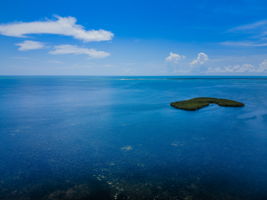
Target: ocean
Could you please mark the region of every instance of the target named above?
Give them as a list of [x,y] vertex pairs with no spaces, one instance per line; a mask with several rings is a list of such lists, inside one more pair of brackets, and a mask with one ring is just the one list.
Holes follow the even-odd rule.
[[[89,199],[118,200],[148,200],[152,199],[161,200],[267,200],[267,77],[101,77],[79,76],[0,76],[0,200],[85,200]],[[225,98],[243,102],[245,107],[235,108],[212,105],[196,111],[185,111],[170,107],[171,102],[195,97],[210,97]]]

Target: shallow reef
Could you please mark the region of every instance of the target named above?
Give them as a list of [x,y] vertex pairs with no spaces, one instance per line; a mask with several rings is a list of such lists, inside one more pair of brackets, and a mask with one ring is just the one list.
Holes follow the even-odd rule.
[[184,110],[193,111],[194,111],[207,106],[210,104],[216,104],[220,106],[227,107],[243,107],[244,105],[244,103],[238,102],[233,100],[225,99],[214,98],[206,97],[200,97],[196,98],[193,98],[188,100],[173,102],[170,105],[175,108]]

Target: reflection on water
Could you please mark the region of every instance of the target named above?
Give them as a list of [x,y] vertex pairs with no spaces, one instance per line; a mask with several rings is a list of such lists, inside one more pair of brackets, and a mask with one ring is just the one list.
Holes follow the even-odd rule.
[[[0,174],[0,200],[53,200],[118,199],[141,199],[222,200],[262,200],[267,199],[267,119],[266,115],[267,97],[267,79],[215,79],[187,78],[105,77],[0,77]],[[194,112],[176,110],[169,106],[170,102],[191,98],[197,96],[207,96],[232,99],[246,103],[245,108],[226,108],[213,105]]]

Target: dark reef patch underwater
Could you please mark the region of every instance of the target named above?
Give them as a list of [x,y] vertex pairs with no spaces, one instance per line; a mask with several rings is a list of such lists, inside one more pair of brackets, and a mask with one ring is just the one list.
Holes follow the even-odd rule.
[[[267,79],[204,78],[128,77],[69,77],[0,77],[0,200],[196,200],[267,200]],[[190,99],[196,96],[206,96],[223,97],[247,103],[242,109],[232,109],[211,104],[198,112],[180,112],[165,104],[175,99]]]

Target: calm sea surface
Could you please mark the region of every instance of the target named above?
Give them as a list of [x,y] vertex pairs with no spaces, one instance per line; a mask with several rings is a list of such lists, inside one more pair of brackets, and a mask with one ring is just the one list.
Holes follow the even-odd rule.
[[[210,200],[267,200],[267,78],[236,78],[166,77],[0,77],[0,200],[57,200],[132,199]],[[169,102],[204,96],[233,99],[247,104],[242,108],[228,108],[212,105],[194,112],[178,110],[169,106]]]

